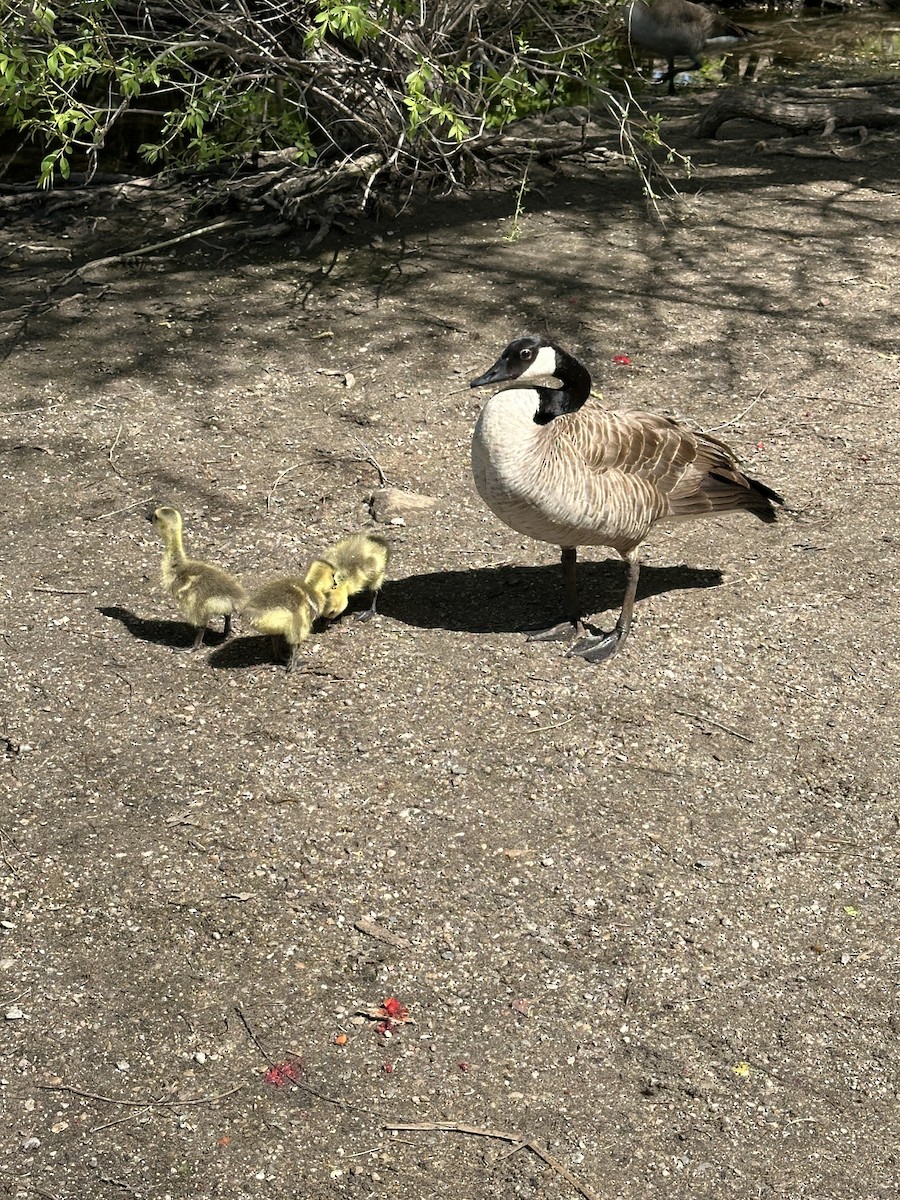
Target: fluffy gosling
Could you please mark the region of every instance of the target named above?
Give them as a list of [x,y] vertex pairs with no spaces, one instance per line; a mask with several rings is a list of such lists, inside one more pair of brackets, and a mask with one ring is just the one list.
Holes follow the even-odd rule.
[[332,568],[327,574],[323,573],[315,585],[299,578],[285,577],[271,581],[253,592],[245,604],[243,615],[254,629],[271,637],[273,644],[273,653],[277,655],[277,643],[281,640],[287,647],[286,673],[291,673],[295,668],[300,645],[309,637],[314,621],[321,615],[325,601],[325,587],[334,587],[334,573]]
[[201,649],[209,621],[216,616],[224,617],[224,634],[226,639],[232,636],[232,615],[241,609],[246,599],[246,592],[238,580],[216,566],[186,557],[183,544],[183,521],[181,513],[173,507],[161,506],[149,513],[148,518],[165,544],[160,573],[161,586],[174,600],[196,631],[192,652]]
[[311,564],[306,576],[306,581],[315,583],[328,578],[329,572],[333,572],[334,584],[330,589],[323,589],[324,605],[321,616],[334,620],[344,612],[351,597],[365,591],[372,592],[371,606],[358,614],[359,619],[367,620],[376,614],[377,595],[382,585],[390,558],[389,543],[379,534],[357,533],[344,538],[324,552],[322,556]]

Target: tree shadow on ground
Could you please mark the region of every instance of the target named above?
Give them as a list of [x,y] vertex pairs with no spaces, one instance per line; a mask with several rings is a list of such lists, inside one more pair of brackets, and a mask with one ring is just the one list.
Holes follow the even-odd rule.
[[[475,569],[432,572],[386,582],[379,595],[379,610],[384,616],[419,628],[439,628],[477,633],[517,632],[559,619],[562,611],[562,575],[559,565],[527,566],[504,566]],[[579,593],[584,611],[589,614],[621,606],[624,589],[623,564],[613,560],[600,562],[580,562],[578,568]],[[643,566],[637,599],[676,590],[721,586],[723,573],[716,569]]]

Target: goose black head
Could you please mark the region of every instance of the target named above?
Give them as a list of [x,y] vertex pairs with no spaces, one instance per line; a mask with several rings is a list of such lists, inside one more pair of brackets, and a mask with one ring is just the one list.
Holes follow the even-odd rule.
[[557,356],[557,348],[547,340],[538,336],[526,336],[517,339],[509,344],[495,364],[486,372],[469,383],[472,388],[524,378],[551,377],[556,376]]
[[[535,380],[534,389],[538,397],[538,406],[534,416],[535,423],[546,424],[559,416],[576,412],[584,403],[590,394],[591,378],[585,367],[575,358],[553,343],[539,336],[530,335],[516,339],[508,345],[496,363],[483,375],[471,381],[470,387],[520,380]],[[558,386],[546,386],[549,379],[558,380]]]

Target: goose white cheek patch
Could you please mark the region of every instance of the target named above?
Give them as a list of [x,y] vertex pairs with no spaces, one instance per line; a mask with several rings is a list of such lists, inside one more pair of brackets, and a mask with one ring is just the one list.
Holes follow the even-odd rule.
[[552,346],[544,346],[539,349],[533,362],[521,373],[520,378],[554,376],[556,369],[556,353]]

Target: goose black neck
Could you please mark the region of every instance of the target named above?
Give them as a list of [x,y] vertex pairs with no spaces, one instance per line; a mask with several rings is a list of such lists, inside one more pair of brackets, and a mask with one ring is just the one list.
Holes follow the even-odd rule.
[[557,348],[554,374],[560,381],[563,386],[557,389],[540,386],[536,388],[539,398],[539,405],[534,417],[535,423],[542,425],[550,423],[556,417],[577,412],[589,398],[591,387],[591,376],[581,362],[563,350]]

